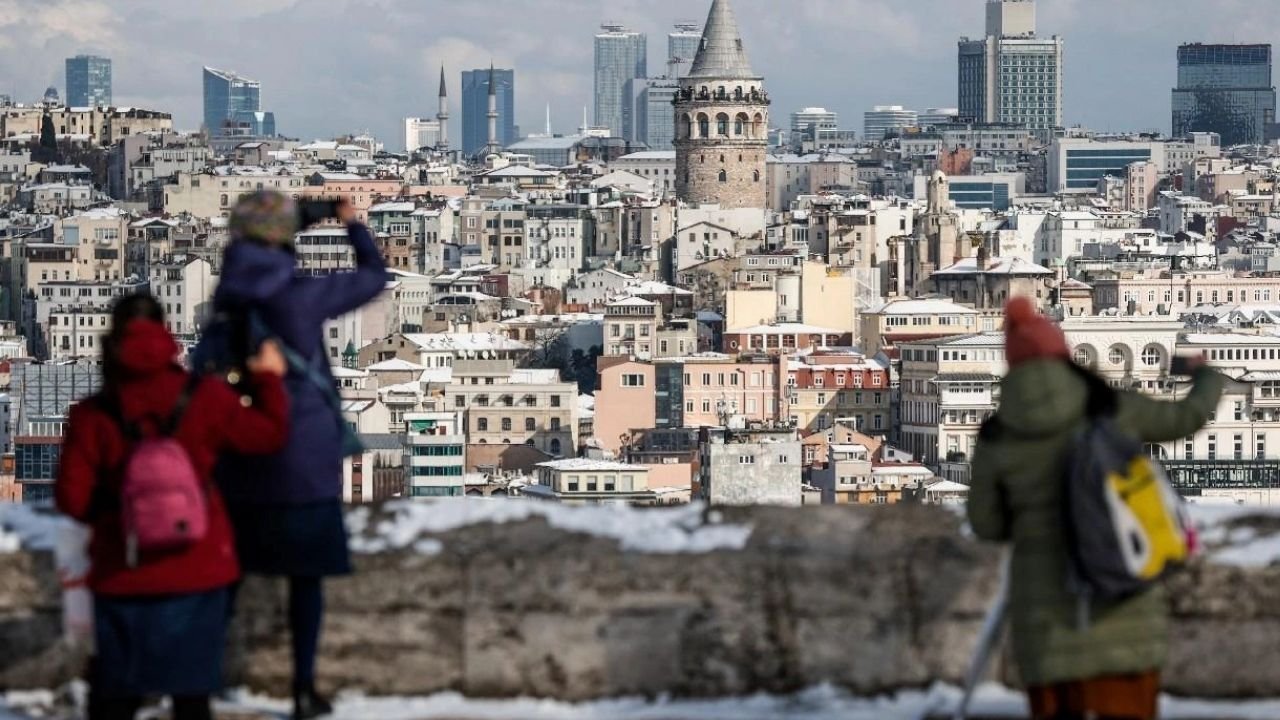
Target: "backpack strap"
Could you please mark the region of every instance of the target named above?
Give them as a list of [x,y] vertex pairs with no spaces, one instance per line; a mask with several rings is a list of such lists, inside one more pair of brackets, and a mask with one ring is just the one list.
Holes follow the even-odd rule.
[[198,374],[190,373],[184,387],[175,403],[174,407],[161,430],[162,434],[166,437],[170,437],[175,434],[202,379]]
[[[190,373],[168,417],[157,423],[157,427],[160,436],[169,437],[175,433],[202,378],[197,373]],[[116,423],[128,442],[136,444],[146,437],[139,423],[125,418],[119,398],[115,396],[109,396],[104,393],[99,398],[99,407]]]

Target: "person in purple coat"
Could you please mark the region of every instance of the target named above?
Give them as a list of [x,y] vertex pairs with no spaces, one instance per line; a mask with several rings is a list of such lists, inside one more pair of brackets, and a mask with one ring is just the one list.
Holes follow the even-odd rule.
[[357,220],[353,209],[346,201],[337,204],[336,215],[346,229],[355,257],[355,270],[307,277],[296,273],[294,239],[301,224],[295,202],[283,194],[264,190],[244,197],[234,208],[230,220],[231,241],[226,250],[214,303],[216,313],[252,312],[269,333],[308,363],[312,373],[291,369],[284,379],[290,400],[290,433],[284,450],[269,456],[227,456],[218,464],[217,475],[235,529],[237,550],[245,573],[284,577],[289,579],[289,617],[294,665],[294,718],[305,720],[330,713],[331,705],[315,688],[315,661],[323,613],[322,578],[352,572],[341,502],[344,434],[330,395],[310,374],[318,372],[333,387],[330,359],[322,336],[325,322],[360,308],[384,290],[387,279],[384,263],[368,228]]

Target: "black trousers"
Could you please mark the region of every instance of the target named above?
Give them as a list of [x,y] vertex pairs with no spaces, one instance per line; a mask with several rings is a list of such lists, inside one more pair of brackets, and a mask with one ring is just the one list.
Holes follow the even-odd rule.
[[[133,720],[143,704],[143,698],[103,698],[90,689],[88,720]],[[208,695],[198,696],[173,696],[173,720],[214,720]]]

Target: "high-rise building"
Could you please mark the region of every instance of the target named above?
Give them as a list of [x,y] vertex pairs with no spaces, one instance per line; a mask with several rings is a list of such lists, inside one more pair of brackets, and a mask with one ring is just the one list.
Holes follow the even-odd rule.
[[790,120],[791,144],[798,146],[805,137],[813,141],[820,130],[838,130],[838,114],[821,107],[809,107],[791,113]]
[[983,123],[999,122],[1023,125],[1045,138],[1053,128],[1062,127],[1063,41],[1055,36],[1050,38],[1036,37],[1035,0],[988,0],[986,8],[986,36],[980,40],[961,39],[958,45],[958,106],[961,119]]
[[608,24],[602,26],[602,32],[595,36],[594,95],[594,122],[596,127],[608,127],[614,135],[635,139],[627,134],[627,128],[634,126],[629,116],[635,104],[627,99],[627,83],[634,79],[647,77],[647,36],[642,33],[631,31],[620,25]]
[[918,117],[916,111],[907,109],[900,105],[882,105],[874,107],[871,111],[864,112],[864,139],[873,142],[900,135],[902,130],[918,126]]
[[952,107],[943,107],[941,108],[928,108],[918,114],[918,127],[923,129],[940,125],[946,125],[957,121],[960,113],[958,108]]
[[441,125],[438,120],[425,118],[406,118],[404,122],[405,134],[405,152],[412,153],[422,148],[435,149],[441,142]]
[[713,0],[695,61],[688,75],[682,79],[674,108],[676,116],[676,188],[679,199],[691,204],[718,204],[723,208],[765,208],[767,192],[764,180],[768,132],[768,96],[763,87],[763,78],[752,71],[729,0]]
[[634,92],[635,112],[634,139],[644,143],[652,150],[673,150],[675,131],[675,120],[674,103],[679,86],[676,80],[669,78],[643,79],[633,80],[630,84]]
[[256,113],[260,111],[260,82],[237,75],[233,72],[219,70],[205,66],[203,72],[204,127],[211,137],[224,136],[226,125],[235,122],[239,113]]
[[462,72],[462,152],[467,156],[474,156],[485,150],[489,142],[489,111],[490,77],[492,80],[497,115],[496,119],[497,143],[503,147],[513,144],[518,140],[515,122],[514,83],[514,70],[485,68]]
[[1272,84],[1272,49],[1270,44],[1230,45],[1186,44],[1178,48],[1178,85],[1172,92],[1172,129],[1174,137],[1181,137],[1191,132],[1215,132],[1219,134],[1223,145],[1260,144],[1266,141],[1266,126],[1275,122],[1277,103],[1276,89]]
[[110,58],[88,55],[79,55],[66,59],[65,64],[67,105],[71,107],[109,107],[112,103],[112,64]]
[[674,32],[668,34],[668,76],[677,79],[687,75],[692,66],[701,42],[701,27],[695,23],[676,23]]

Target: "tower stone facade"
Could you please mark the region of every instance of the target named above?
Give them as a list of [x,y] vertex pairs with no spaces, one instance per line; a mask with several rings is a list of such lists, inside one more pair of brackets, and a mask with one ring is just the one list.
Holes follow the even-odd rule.
[[688,76],[681,78],[675,104],[676,189],[678,198],[690,204],[718,204],[724,208],[766,208],[765,179],[769,100],[763,86],[763,78],[752,72],[729,0],[714,0],[693,66]]

